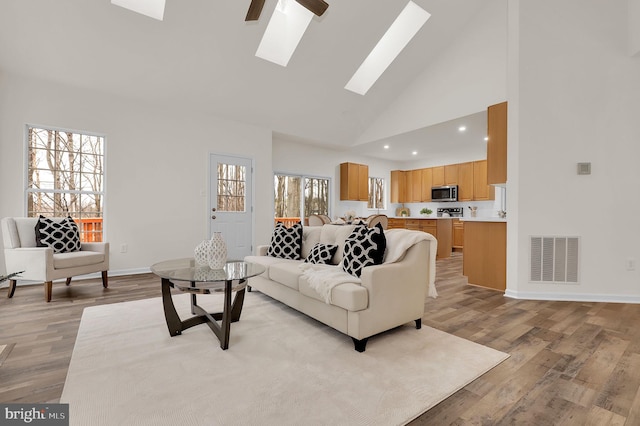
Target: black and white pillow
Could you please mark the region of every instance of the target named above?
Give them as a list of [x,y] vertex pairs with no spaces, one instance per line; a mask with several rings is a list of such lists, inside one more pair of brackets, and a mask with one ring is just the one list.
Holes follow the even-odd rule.
[[36,243],[37,247],[51,247],[55,253],[62,253],[78,251],[81,249],[81,244],[78,226],[70,216],[59,221],[55,221],[40,215],[35,227]]
[[377,224],[374,228],[369,228],[365,225],[358,225],[345,241],[342,265],[343,270],[348,273],[357,277],[361,276],[362,269],[367,266],[381,264],[383,259],[386,248],[386,238],[381,224]]
[[272,236],[270,245],[267,251],[268,256],[280,258],[297,260],[301,259],[302,239],[302,224],[299,222],[287,229],[283,223],[277,223]]
[[331,245],[319,243],[314,245],[304,262],[316,264],[330,264],[332,259],[334,255],[337,251],[338,247],[337,245]]

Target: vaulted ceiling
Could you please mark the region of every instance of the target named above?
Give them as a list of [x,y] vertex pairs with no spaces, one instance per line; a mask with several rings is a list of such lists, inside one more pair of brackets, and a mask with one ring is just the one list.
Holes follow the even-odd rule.
[[158,21],[113,5],[107,0],[1,0],[0,5],[0,69],[11,72],[156,103],[167,102],[192,106],[222,117],[267,127],[279,133],[317,143],[336,145],[352,145],[358,137],[416,76],[430,64],[483,6],[483,0],[413,0],[433,15],[430,19],[366,95],[362,96],[345,90],[344,86],[369,52],[406,4],[408,0],[328,0],[330,5],[323,17],[314,17],[286,69],[256,57],[255,53],[277,0],[267,0],[260,21],[244,22],[250,0],[167,0],[163,21]]

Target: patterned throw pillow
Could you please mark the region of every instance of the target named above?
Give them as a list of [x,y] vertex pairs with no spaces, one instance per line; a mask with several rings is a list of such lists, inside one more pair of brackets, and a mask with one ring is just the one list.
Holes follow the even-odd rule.
[[332,259],[334,255],[337,251],[338,247],[337,245],[329,245],[320,243],[316,243],[305,260],[305,262],[309,263],[318,264],[330,264]]
[[284,224],[280,223],[276,224],[267,253],[268,256],[280,258],[297,260],[301,259],[302,239],[302,224],[298,222],[290,228],[286,228]]
[[357,277],[361,276],[362,269],[366,266],[380,264],[382,263],[386,247],[386,238],[381,224],[377,224],[374,228],[369,228],[365,225],[358,225],[345,241],[344,254],[342,265],[344,271]]
[[70,216],[59,221],[55,221],[40,215],[35,228],[37,247],[51,247],[55,253],[62,253],[78,251],[81,249],[79,230],[76,224]]

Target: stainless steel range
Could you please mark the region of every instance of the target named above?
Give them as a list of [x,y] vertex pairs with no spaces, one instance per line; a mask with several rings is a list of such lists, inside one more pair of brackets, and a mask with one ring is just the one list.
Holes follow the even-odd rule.
[[450,217],[463,217],[463,207],[453,207],[449,208],[437,208],[437,217],[447,217],[447,215]]

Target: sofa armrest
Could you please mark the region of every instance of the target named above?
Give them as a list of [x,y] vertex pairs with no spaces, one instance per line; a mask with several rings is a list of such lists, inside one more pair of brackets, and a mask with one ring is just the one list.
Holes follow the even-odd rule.
[[41,280],[45,281],[50,277],[53,270],[53,249],[49,247],[24,247],[26,248],[5,249],[5,261],[7,270],[11,272],[20,271],[26,271],[16,278],[31,280]]
[[361,278],[362,284],[369,292],[370,304],[381,304],[392,310],[396,308],[401,309],[408,304],[415,303],[419,306],[424,306],[428,290],[429,270],[429,243],[425,241],[417,244],[408,249],[403,259],[397,262],[370,266],[363,268]]
[[109,254],[109,243],[107,242],[85,242],[81,244],[81,251],[86,251],[97,252],[105,254]]
[[256,256],[266,256],[268,251],[269,245],[258,245],[256,248]]

